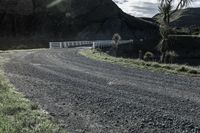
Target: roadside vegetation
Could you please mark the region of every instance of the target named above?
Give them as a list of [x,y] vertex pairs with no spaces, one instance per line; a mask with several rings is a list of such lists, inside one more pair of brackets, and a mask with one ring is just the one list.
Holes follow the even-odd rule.
[[177,4],[173,3],[176,1],[174,0],[158,0],[160,4],[159,7],[159,11],[162,17],[162,18],[159,24],[160,28],[160,34],[162,38],[159,44],[158,43],[158,48],[161,53],[161,59],[160,57],[162,63],[169,63],[164,59],[166,58],[166,54],[170,51],[170,46],[169,35],[173,33],[172,26],[171,28],[170,24],[173,14],[186,7],[193,1],[191,0],[176,0],[177,2]]
[[[0,133],[66,133],[66,131],[56,124],[55,125],[56,121],[52,118],[44,111],[40,109],[39,105],[32,103],[28,100],[24,98],[22,94],[17,92],[13,86],[9,83],[4,76],[2,71],[0,69]],[[0,61],[0,66],[2,66],[3,62],[6,62],[6,58],[0,57],[1,63]]]
[[[186,65],[183,65],[173,64],[179,56],[177,53],[177,50],[180,54],[181,49],[176,45],[179,45],[179,41],[181,40],[181,47],[184,47],[184,42],[186,45],[190,44],[195,46],[191,46],[191,47],[193,51],[196,47],[197,42],[196,42],[194,40],[199,39],[199,35],[195,33],[195,35],[188,35],[176,34],[178,33],[170,24],[175,13],[179,12],[182,9],[188,6],[192,1],[193,0],[178,0],[176,4],[174,0],[158,0],[160,4],[159,5],[160,18],[158,22],[159,27],[160,31],[161,39],[159,43],[155,48],[158,52],[150,52],[146,50],[144,52],[144,55],[142,49],[139,49],[139,59],[116,58],[121,56],[117,54],[119,53],[127,52],[122,50],[121,49],[121,52],[118,46],[121,39],[122,39],[120,35],[117,33],[113,35],[113,45],[110,49],[106,48],[102,48],[90,50],[81,51],[81,54],[87,57],[98,60],[103,61],[109,62],[122,65],[124,66],[142,68],[149,69],[153,71],[160,71],[173,73],[184,74],[194,75],[195,76],[200,75],[200,68],[198,67],[194,67]],[[180,56],[183,56],[186,52],[188,57],[188,52],[182,51]],[[196,57],[196,52],[194,52],[189,56]],[[195,43],[194,45],[191,40],[192,39]],[[100,51],[104,51],[106,53],[104,53]],[[143,41],[142,39],[141,42]]]
[[111,56],[103,52],[98,51],[94,49],[88,49],[80,51],[80,54],[84,56],[95,60],[108,62],[110,63],[122,65],[122,66],[135,68],[146,69],[153,71],[160,71],[168,73],[183,74],[185,74],[193,76],[200,76],[200,68],[196,67],[187,66],[187,65],[170,64],[166,64],[150,61],[146,61],[138,59],[133,59],[119,58]]
[[32,103],[23,97],[23,95],[15,91],[15,89],[10,85],[8,81],[7,82],[1,74],[0,76],[0,133],[64,133],[65,131],[59,127],[59,126],[52,122],[52,120],[44,111],[40,110],[38,105]]

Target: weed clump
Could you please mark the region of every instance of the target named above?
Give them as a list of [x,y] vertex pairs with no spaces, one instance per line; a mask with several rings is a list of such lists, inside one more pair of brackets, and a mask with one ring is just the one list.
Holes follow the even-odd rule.
[[171,70],[173,68],[168,65],[162,65],[162,68],[165,69]]
[[154,57],[155,57],[153,53],[151,52],[146,52],[143,58],[145,61],[153,61]]
[[176,69],[178,70],[176,71],[181,72],[188,72],[188,68],[184,67],[186,66],[182,66]]
[[193,69],[194,70],[189,70],[188,73],[193,74],[198,74],[199,72],[198,71]]
[[31,106],[31,110],[38,110],[39,109],[39,105],[35,103],[32,103]]
[[155,68],[160,68],[161,67],[160,64],[156,63],[152,63],[152,65],[151,66]]
[[166,51],[165,63],[171,63],[175,62],[176,58],[177,60],[178,54],[174,51],[168,51],[167,53]]

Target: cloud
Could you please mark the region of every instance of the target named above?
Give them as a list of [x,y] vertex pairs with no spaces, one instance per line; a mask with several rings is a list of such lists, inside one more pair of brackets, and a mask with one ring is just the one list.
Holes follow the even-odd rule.
[[[113,0],[123,11],[131,15],[139,17],[151,17],[158,13],[158,0]],[[194,0],[194,2],[190,4],[192,5],[189,7],[200,7],[200,1],[198,0]]]
[[144,2],[138,5],[134,4],[136,5],[131,5],[130,7],[131,11],[130,9],[132,15],[136,16],[147,17],[151,17],[151,16],[156,14],[158,11],[158,4],[156,3],[148,2]]

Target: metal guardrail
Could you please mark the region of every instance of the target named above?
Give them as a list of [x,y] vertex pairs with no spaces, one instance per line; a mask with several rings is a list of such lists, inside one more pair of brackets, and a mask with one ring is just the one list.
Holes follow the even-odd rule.
[[[95,49],[96,48],[102,48],[111,47],[116,43],[112,40],[107,40],[105,41],[99,41],[93,42],[93,46],[91,46]],[[118,45],[129,44],[129,43],[133,43],[133,40],[122,40],[120,41],[119,41]]]
[[49,47],[50,49],[55,48],[66,48],[75,47],[88,46],[92,46],[92,42],[90,41],[69,41],[67,42],[49,42]]
[[[49,47],[50,49],[55,48],[64,48],[77,47],[88,46],[92,46],[94,48],[101,48],[110,47],[114,45],[114,41],[112,40],[97,40],[95,41],[75,41],[59,42],[49,42]],[[118,45],[129,44],[129,43],[133,43],[133,40],[121,40]]]
[[52,48],[62,48],[62,42],[49,42],[49,46],[50,50]]

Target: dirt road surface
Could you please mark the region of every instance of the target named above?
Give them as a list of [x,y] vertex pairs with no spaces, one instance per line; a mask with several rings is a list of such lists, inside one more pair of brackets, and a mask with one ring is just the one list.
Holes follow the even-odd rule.
[[91,60],[78,54],[80,48],[66,49],[43,50],[28,52],[24,51],[20,52],[6,64],[4,66],[5,71],[7,76],[17,89],[32,101],[39,104],[54,117],[62,123],[65,128],[71,133],[158,133],[164,132],[189,133],[196,133],[200,132],[200,78],[173,75],[156,72],[151,72],[144,70],[133,69],[127,68],[117,65]]

